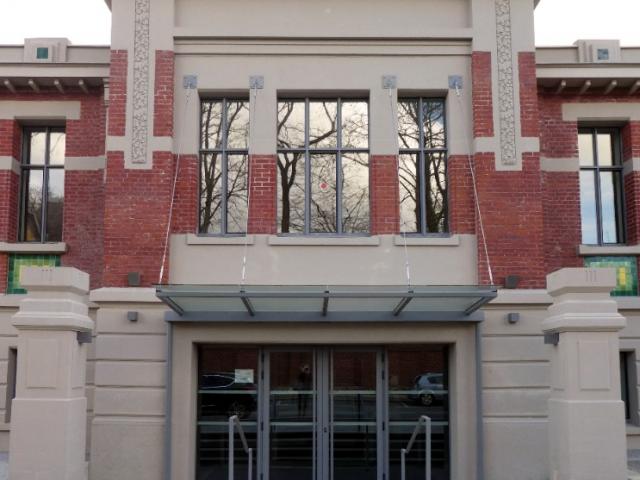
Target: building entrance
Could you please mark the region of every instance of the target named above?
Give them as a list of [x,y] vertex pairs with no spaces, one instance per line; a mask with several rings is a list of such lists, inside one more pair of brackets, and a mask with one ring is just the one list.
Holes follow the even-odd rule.
[[[400,479],[400,452],[406,445],[421,416],[426,414],[432,421],[431,451],[433,479],[449,479],[449,403],[447,371],[447,350],[445,346],[415,346],[404,348],[321,348],[313,347],[277,348],[225,348],[202,346],[199,353],[198,417],[198,480],[226,480],[228,473],[228,417],[237,415],[255,453],[254,478],[261,480],[371,480]],[[421,434],[406,461],[406,479],[425,479],[425,436]],[[247,479],[248,461],[239,440],[235,442],[235,479]]]

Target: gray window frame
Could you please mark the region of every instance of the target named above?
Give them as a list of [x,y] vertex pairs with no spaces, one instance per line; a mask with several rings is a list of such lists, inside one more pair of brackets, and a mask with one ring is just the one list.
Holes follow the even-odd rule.
[[[369,182],[369,202],[371,201],[370,128],[371,130],[370,103],[369,99],[361,97],[352,97],[338,96],[336,97],[316,97],[292,98],[288,97],[278,98],[277,105],[289,102],[305,102],[305,148],[283,148],[277,147],[277,163],[281,153],[304,153],[305,163],[305,194],[304,205],[305,219],[304,232],[280,232],[280,224],[276,225],[277,234],[281,236],[351,236],[355,237],[370,236],[371,232],[371,203],[369,203],[369,232],[347,233],[343,232],[342,189],[342,153],[362,153],[368,155]],[[368,148],[342,148],[342,125],[336,125],[336,148],[309,148],[310,130],[310,102],[333,102],[337,103],[336,123],[340,123],[342,118],[342,102],[365,102],[367,106],[367,142]],[[336,155],[336,232],[311,232],[311,166],[310,153]],[[276,202],[279,202],[279,171],[276,172],[277,194]],[[276,141],[278,141],[278,133],[276,130]]]
[[[50,165],[50,145],[51,133],[64,133],[66,137],[66,131],[64,127],[44,126],[46,127],[24,127],[22,139],[22,153],[20,165],[20,187],[19,206],[18,239],[20,242],[31,243],[46,243],[51,241],[47,239],[47,220],[49,189],[49,170],[56,169],[64,170],[66,165]],[[43,171],[42,207],[41,218],[41,229],[40,240],[28,241],[25,238],[26,219],[27,209],[28,185],[25,185],[25,173],[35,170]],[[30,134],[35,132],[42,132],[46,134],[45,147],[45,157],[43,165],[32,165],[30,162],[31,155]],[[59,242],[63,241],[64,233],[64,224],[62,227],[62,237],[58,240],[53,240]],[[63,210],[64,208],[64,198],[63,200]]]
[[[418,148],[404,148],[399,145],[399,155],[407,154],[418,155],[419,170],[418,187],[421,191],[420,198],[420,208],[421,214],[420,223],[420,227],[417,232],[404,232],[403,234],[407,236],[450,236],[449,216],[448,175],[448,135],[446,105],[446,99],[438,97],[421,97],[402,97],[398,98],[398,104],[407,102],[418,102],[418,113],[419,139]],[[426,156],[433,153],[441,153],[444,155],[445,169],[445,180],[447,184],[444,201],[444,231],[440,232],[433,232],[429,231],[426,215],[426,204],[425,187],[427,179],[426,172]],[[444,132],[444,148],[426,148],[424,127],[424,111],[423,106],[425,102],[438,102],[442,104]],[[401,208],[400,210],[400,223],[402,228]],[[398,187],[400,192],[400,178],[398,178]]]
[[[587,134],[591,135],[592,139],[592,153],[594,161],[594,166],[586,166],[580,165],[580,173],[584,171],[590,171],[595,173],[595,195],[596,213],[597,245],[618,245],[626,243],[626,222],[623,163],[622,160],[622,143],[620,129],[613,127],[589,127],[583,126],[578,129],[578,135]],[[618,194],[615,200],[616,204],[616,227],[618,238],[618,242],[612,243],[604,242],[603,235],[602,220],[601,187],[600,172],[610,172],[619,173],[612,178],[618,179]],[[613,149],[611,166],[600,166],[597,143],[597,136],[601,133],[612,134],[612,145]],[[581,230],[581,244],[583,242]],[[581,219],[581,228],[582,230],[582,217]]]
[[[250,182],[250,173],[249,138],[246,149],[231,149],[227,148],[228,136],[227,113],[229,103],[236,102],[246,102],[250,112],[250,100],[248,96],[225,96],[223,97],[206,97],[200,99],[200,117],[199,122],[200,128],[198,170],[198,196],[197,213],[198,223],[197,232],[198,236],[209,237],[239,237],[246,236],[248,232],[228,232],[228,214],[227,209],[228,197],[228,155],[247,155],[247,196],[251,187]],[[220,154],[221,158],[221,229],[219,233],[210,233],[201,230],[201,210],[202,188],[202,163],[208,154]],[[223,134],[221,135],[222,141],[220,148],[208,149],[203,148],[202,141],[203,124],[202,121],[202,109],[204,104],[209,102],[220,102],[222,105],[222,125],[221,127]],[[247,219],[249,215],[249,205],[247,201]]]

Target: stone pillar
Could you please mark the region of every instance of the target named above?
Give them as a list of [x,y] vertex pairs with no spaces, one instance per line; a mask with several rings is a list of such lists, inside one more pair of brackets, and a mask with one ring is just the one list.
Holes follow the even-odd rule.
[[614,269],[565,268],[547,276],[547,288],[554,301],[549,308],[549,317],[542,323],[544,334],[557,341],[551,357],[551,395],[549,401],[549,431],[551,480],[626,480],[626,441],[624,409],[620,391],[619,350],[619,331],[626,326],[626,319],[618,313],[617,304],[609,295],[617,283]]
[[85,457],[86,443],[87,400],[85,394],[85,378],[87,346],[79,341],[79,334],[92,334],[93,322],[88,316],[88,306],[85,298],[89,287],[89,275],[74,268],[51,268],[30,267],[22,269],[21,282],[30,294],[21,302],[19,311],[13,318],[13,324],[18,331],[18,356],[16,394],[12,407],[10,442],[10,479],[15,480],[86,480],[87,468]]

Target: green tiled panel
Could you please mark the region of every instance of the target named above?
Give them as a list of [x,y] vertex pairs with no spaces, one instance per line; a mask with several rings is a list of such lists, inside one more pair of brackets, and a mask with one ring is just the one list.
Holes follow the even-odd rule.
[[594,268],[615,268],[617,273],[617,287],[610,293],[614,296],[638,296],[638,273],[636,257],[615,257],[589,257],[585,258],[585,267]]
[[7,294],[22,294],[27,293],[25,289],[21,288],[20,281],[20,271],[22,267],[29,266],[44,266],[53,267],[61,265],[60,257],[55,255],[11,255],[9,258]]

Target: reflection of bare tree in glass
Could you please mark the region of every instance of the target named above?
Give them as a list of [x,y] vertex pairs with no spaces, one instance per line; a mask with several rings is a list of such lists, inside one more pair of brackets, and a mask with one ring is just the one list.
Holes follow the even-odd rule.
[[[311,215],[309,228],[311,232],[322,233],[337,232],[336,182],[338,110],[337,101],[311,102],[308,139],[305,130],[305,101],[290,101],[278,103],[278,162],[280,195],[279,216],[281,232],[305,232],[305,176],[306,148],[310,149],[309,166],[311,191],[309,195]],[[369,228],[368,189],[368,154],[344,153],[342,157],[342,205],[343,213],[342,226],[344,232],[367,232]],[[366,149],[368,145],[368,110],[366,102],[344,102],[342,106],[342,148]]]
[[[400,196],[402,220],[406,227],[414,231],[420,231],[422,222],[422,201],[424,195],[424,201],[427,232],[442,232],[446,227],[446,173],[445,132],[443,111],[444,107],[441,101],[422,101],[412,100],[398,102],[399,122],[399,140],[401,154],[399,168]],[[419,167],[419,152],[424,150],[424,190],[422,186],[422,174]],[[421,115],[423,124],[421,133]],[[425,136],[421,143],[421,134]],[[419,111],[422,103],[422,112]]]
[[[249,126],[247,101],[232,101],[224,103],[228,108],[223,112],[223,101],[204,101],[202,105],[201,138],[201,149],[205,151],[217,150],[215,152],[201,153],[200,224],[200,232],[221,232],[222,218],[222,195],[226,195],[227,206],[228,232],[242,232],[245,228],[247,211],[248,163],[248,155],[244,152],[223,156],[222,150],[233,149],[246,150]],[[223,161],[227,161],[227,185],[223,187]],[[226,132],[222,131],[225,124],[222,117],[226,114]]]

